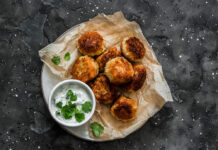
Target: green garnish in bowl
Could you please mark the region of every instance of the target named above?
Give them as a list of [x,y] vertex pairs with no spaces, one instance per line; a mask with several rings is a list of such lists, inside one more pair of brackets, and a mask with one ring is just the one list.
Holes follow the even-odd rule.
[[67,95],[66,93],[66,98],[71,100],[72,101],[76,101],[77,100],[77,96],[71,91],[73,90],[68,90]]
[[57,103],[56,102],[56,107],[61,108],[62,108],[63,103],[61,101]]
[[92,108],[92,105],[90,101],[86,101],[83,105],[82,103],[82,110],[86,113],[87,113],[91,112]]
[[77,109],[75,114],[75,118],[77,122],[82,122],[85,118],[85,114],[81,112]]

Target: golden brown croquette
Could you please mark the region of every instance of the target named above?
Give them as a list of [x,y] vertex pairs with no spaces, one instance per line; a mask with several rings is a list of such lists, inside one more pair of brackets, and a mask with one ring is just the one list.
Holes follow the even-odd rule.
[[80,52],[84,55],[93,56],[99,55],[105,50],[105,46],[104,43],[105,43],[103,38],[98,32],[92,31],[90,31],[85,33],[79,38],[78,43],[78,48]]
[[124,122],[125,122],[135,119],[137,110],[138,109],[136,101],[132,99],[128,98],[124,96],[120,96],[112,106],[110,111],[113,117]]
[[84,82],[88,82],[95,78],[98,75],[99,69],[98,63],[92,58],[88,56],[80,56],[75,62],[72,68],[71,75],[72,73],[72,78],[75,79],[76,79],[80,80]]

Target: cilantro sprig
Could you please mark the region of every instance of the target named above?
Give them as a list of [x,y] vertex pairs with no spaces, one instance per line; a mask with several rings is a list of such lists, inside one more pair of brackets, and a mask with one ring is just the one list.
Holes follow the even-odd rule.
[[72,94],[73,96],[73,94],[72,90],[68,90],[67,95],[66,93],[66,98],[69,99]]
[[86,101],[83,105],[82,103],[82,110],[86,113],[87,113],[91,112],[92,108],[92,103],[90,101]]
[[102,125],[97,122],[94,122],[90,124],[90,127],[94,136],[100,136],[100,134],[104,131],[104,127]]
[[51,60],[55,65],[59,65],[60,63],[60,56],[54,56]]
[[67,95],[66,93],[66,98],[71,100],[72,101],[76,101],[77,100],[77,96],[71,91],[73,90],[68,90]]
[[71,53],[67,52],[64,57],[65,60],[70,60],[71,56],[70,58],[70,54]]
[[61,114],[60,111],[56,111],[56,115],[60,115]]
[[75,118],[77,122],[82,122],[85,118],[85,114],[80,111],[77,109],[76,108],[75,114]]
[[56,107],[61,108],[62,108],[63,103],[61,101],[57,103],[56,102]]

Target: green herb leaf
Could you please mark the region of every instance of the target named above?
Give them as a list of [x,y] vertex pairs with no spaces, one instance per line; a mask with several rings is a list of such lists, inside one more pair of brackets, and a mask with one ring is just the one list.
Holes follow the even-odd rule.
[[102,125],[97,122],[94,122],[90,124],[90,127],[94,136],[100,136],[100,134],[104,131],[104,127]]
[[64,57],[65,60],[70,60],[70,54],[71,53],[67,52]]
[[82,103],[82,110],[86,113],[90,112],[92,109],[92,103],[90,101],[86,101],[83,105]]
[[55,65],[59,65],[60,63],[60,56],[54,56],[51,60]]
[[61,108],[62,108],[63,103],[61,101],[57,103],[56,102],[56,107]]
[[80,110],[76,108],[75,113],[81,113],[81,111]]
[[77,100],[77,96],[73,94],[73,95],[70,96],[70,100],[72,101],[76,101]]
[[76,104],[72,104],[71,100],[70,102],[69,100],[68,104],[73,113],[75,113],[76,109],[77,109]]
[[72,90],[68,90],[68,91],[66,95],[67,99],[69,99],[72,94],[73,96],[73,94]]
[[56,115],[60,115],[61,113],[58,111],[56,111]]
[[71,119],[72,117],[73,112],[70,106],[69,105],[65,105],[61,110],[61,112],[64,118],[67,119]]
[[69,99],[72,101],[76,101],[77,100],[77,96],[71,91],[73,90],[68,90],[67,94],[66,95],[67,99],[71,98]]
[[85,117],[84,113],[78,112],[78,109],[76,109],[75,117],[77,122],[82,122],[85,118]]

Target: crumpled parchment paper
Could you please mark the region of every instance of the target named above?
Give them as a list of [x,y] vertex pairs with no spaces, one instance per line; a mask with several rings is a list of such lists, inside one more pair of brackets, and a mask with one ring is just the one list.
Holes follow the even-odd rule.
[[[128,36],[135,36],[139,38],[143,43],[146,49],[146,54],[142,62],[142,63],[146,68],[147,73],[147,77],[143,87],[136,92],[129,93],[127,92],[123,94],[137,101],[138,107],[137,116],[135,120],[128,122],[122,122],[114,119],[110,113],[110,105],[105,105],[97,103],[96,111],[94,115],[91,120],[91,122],[97,121],[104,126],[104,131],[100,137],[96,137],[94,138],[107,139],[105,140],[122,138],[128,135],[139,128],[152,116],[162,108],[164,104],[168,101],[173,101],[170,90],[166,81],[163,74],[161,65],[158,62],[151,47],[149,45],[143,34],[139,25],[135,21],[131,22],[125,19],[122,12],[117,12],[111,15],[100,14],[94,18],[88,21],[75,26],[71,28],[64,33],[54,42],[45,47],[39,51],[39,55],[42,61],[50,68],[53,73],[57,75],[63,79],[71,78],[70,71],[73,64],[76,59],[80,54],[77,49],[77,42],[79,37],[84,33],[91,30],[99,32],[104,38],[106,43],[106,49],[115,46],[120,46],[122,39]],[[61,63],[57,66],[52,63],[50,59],[54,56],[61,56]],[[64,56],[66,52],[70,52],[72,58],[68,61],[64,61]],[[93,136],[90,131],[90,136],[93,137]]]

